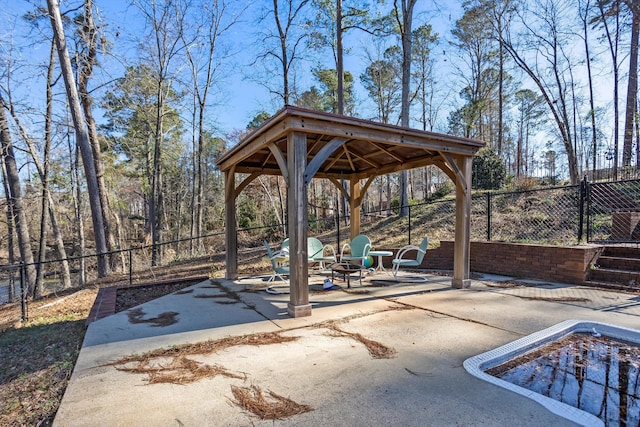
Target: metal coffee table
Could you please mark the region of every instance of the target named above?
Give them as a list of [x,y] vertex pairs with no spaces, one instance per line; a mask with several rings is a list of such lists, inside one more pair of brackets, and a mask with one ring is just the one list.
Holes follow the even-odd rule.
[[335,263],[330,265],[332,277],[332,282],[334,278],[334,273],[338,273],[343,275],[347,282],[347,287],[350,288],[350,276],[352,273],[359,272],[359,278],[361,286],[362,284],[362,271],[365,269],[361,265],[348,263]]

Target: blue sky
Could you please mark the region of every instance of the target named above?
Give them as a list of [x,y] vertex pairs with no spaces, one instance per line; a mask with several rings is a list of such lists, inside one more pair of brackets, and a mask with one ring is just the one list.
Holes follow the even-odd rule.
[[[209,112],[218,131],[222,134],[238,129],[243,129],[256,114],[264,110],[272,114],[280,107],[265,87],[251,80],[249,76],[258,66],[251,66],[258,53],[252,45],[256,27],[257,17],[262,9],[271,5],[270,0],[251,2],[240,21],[233,29],[229,39],[236,54],[232,57],[230,70],[222,85],[222,91],[211,94],[217,105],[210,108]],[[138,9],[127,0],[94,0],[102,18],[98,20],[112,44],[112,55],[102,55],[99,59],[102,67],[96,69],[92,83],[95,87],[123,75],[125,66],[135,63],[138,55],[135,40],[140,38],[144,24]],[[0,0],[3,5],[0,15],[0,35],[4,44],[8,38],[14,38],[16,46],[23,46],[19,53],[25,63],[45,63],[49,52],[49,45],[44,36],[40,37],[20,19],[15,18],[34,8],[29,2],[22,0]],[[355,30],[345,33],[345,48],[349,50],[345,57],[345,68],[355,76],[356,97],[359,102],[358,113],[365,117],[372,115],[373,111],[358,77],[366,66],[367,60],[364,56],[364,46],[372,44],[369,37],[361,31]],[[451,26],[459,16],[460,8],[457,3],[428,11],[426,7],[433,8],[431,2],[419,1],[414,20],[414,28],[426,22],[431,23],[439,34],[446,37]],[[300,91],[304,91],[314,84],[309,71],[322,60],[317,52],[309,52],[310,61],[299,62],[295,76]],[[43,85],[37,72],[30,71],[19,87],[14,84],[14,90],[30,92],[30,87]],[[78,0],[62,1],[61,8],[63,12],[82,3]],[[327,68],[335,68],[333,61],[329,56],[322,64]],[[49,30],[43,20],[42,31],[48,38]],[[442,51],[437,50],[441,57],[447,43],[444,39],[441,43]],[[244,7],[245,2],[237,2],[236,8]],[[46,7],[46,2],[41,0],[42,7]],[[98,90],[96,97],[101,96]]]
[[[221,91],[215,90],[210,98],[216,103],[208,109],[210,121],[218,136],[224,137],[232,131],[244,129],[253,117],[262,110],[273,114],[281,105],[274,102],[267,89],[248,78],[259,67],[251,64],[259,53],[252,43],[256,35],[257,17],[262,9],[272,4],[267,0],[252,2],[239,24],[234,27],[229,40],[236,54],[228,60],[230,72],[221,85]],[[42,36],[33,30],[27,30],[27,25],[17,17],[34,7],[27,0],[0,0],[0,48],[5,58],[12,38],[21,49],[12,52],[13,58],[29,66],[14,71],[14,96],[22,100],[25,107],[33,112],[35,129],[39,112],[44,111],[43,68],[36,65],[45,63],[49,50],[48,38],[50,33],[46,21],[42,21]],[[101,86],[124,75],[125,66],[135,64],[139,56],[136,40],[140,40],[144,25],[138,9],[130,4],[130,0],[93,0],[100,11],[99,23],[112,43],[112,54],[100,56],[101,67],[96,69],[91,83],[93,87]],[[421,0],[414,18],[414,28],[428,21],[440,36],[440,43],[433,53],[437,62],[436,77],[441,90],[439,96],[443,105],[435,131],[446,132],[448,112],[462,104],[458,94],[462,84],[455,67],[460,66],[459,54],[450,45],[450,30],[461,15],[460,2],[454,2],[436,5],[432,2]],[[358,115],[370,119],[376,114],[358,78],[368,63],[364,53],[365,47],[373,44],[363,32],[351,31],[346,34],[345,47],[349,50],[345,57],[345,68],[354,75]],[[306,90],[315,83],[310,76],[310,69],[318,64],[320,55],[311,51],[312,60],[298,63],[295,77],[300,91]],[[597,90],[607,94],[611,89],[606,77],[609,71],[603,56],[599,57],[602,77],[598,78]],[[554,137],[553,133],[541,132],[537,142],[541,147]],[[514,79],[531,88],[535,89],[517,70],[511,69]],[[82,4],[82,0],[67,0],[62,3],[62,11]],[[57,88],[58,106],[64,102],[64,89],[60,84]],[[321,64],[327,68],[334,68],[333,59],[329,57]],[[98,89],[94,94],[97,102],[103,94]],[[235,7],[243,7],[246,3],[238,1]],[[96,107],[97,117],[100,121],[100,110]],[[391,7],[392,3],[387,1],[386,7]],[[272,77],[280,81],[279,74]],[[554,131],[550,123],[547,130]]]
[[[222,104],[222,108],[212,108],[210,111],[222,133],[237,129],[243,129],[256,114],[264,110],[270,113],[274,112],[281,106],[272,102],[273,98],[265,87],[251,80],[248,76],[260,66],[251,66],[258,53],[252,46],[257,17],[263,7],[269,7],[272,2],[265,0],[252,3],[232,31],[233,47],[237,52],[232,59],[233,65],[229,74],[224,81],[224,90],[218,99]],[[369,37],[362,32],[357,30],[346,33],[344,46],[351,51],[345,56],[345,69],[351,72],[356,80],[356,95],[363,105],[358,110],[361,115],[371,114],[366,107],[367,96],[359,81],[359,77],[366,65],[366,60],[363,55],[363,46],[370,43]],[[116,31],[120,33],[119,39],[124,35],[135,36],[131,30],[140,28],[141,24],[138,11],[134,7],[127,8],[124,1],[95,0],[105,16],[111,35]],[[460,9],[457,3],[435,12],[425,12],[425,6],[432,3],[421,1],[416,12],[414,28],[423,23],[430,16],[430,22],[441,35],[445,35]],[[316,57],[307,61],[299,62],[295,76],[301,91],[308,89],[310,85],[317,84],[310,76],[310,69],[318,63],[318,53],[310,51],[308,57]],[[335,68],[332,58],[327,58],[323,65],[328,68]],[[279,75],[274,79],[282,79]]]

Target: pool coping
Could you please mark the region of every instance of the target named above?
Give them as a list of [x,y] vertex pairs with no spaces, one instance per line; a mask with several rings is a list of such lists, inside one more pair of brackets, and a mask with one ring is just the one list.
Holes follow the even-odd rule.
[[544,343],[564,337],[573,333],[590,332],[595,328],[598,332],[605,336],[640,344],[640,331],[605,323],[583,320],[568,320],[534,333],[502,346],[465,360],[463,365],[468,373],[480,379],[513,392],[520,394],[537,402],[553,413],[573,422],[586,426],[604,426],[604,422],[599,418],[585,411],[500,379],[485,373],[484,371],[510,360],[538,347]]

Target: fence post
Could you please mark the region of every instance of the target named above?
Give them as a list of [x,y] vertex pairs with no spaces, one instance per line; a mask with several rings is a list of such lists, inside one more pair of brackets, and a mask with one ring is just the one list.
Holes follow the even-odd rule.
[[21,299],[21,316],[22,322],[26,322],[28,319],[27,294],[27,286],[25,286],[26,274],[26,266],[23,260],[20,263],[20,277]]
[[132,250],[130,247],[128,251],[129,257],[129,285],[132,285]]
[[584,178],[581,182],[579,189],[579,220],[577,241],[578,245],[581,241],[583,236],[584,218],[584,213],[585,195],[587,183],[587,178],[586,174]]
[[486,194],[487,204],[487,241],[491,241],[492,238],[491,233],[491,193],[487,192]]
[[408,205],[408,244],[411,245],[411,205]]
[[[340,249],[340,245],[341,241],[340,234],[340,212],[339,207],[336,203],[336,211],[335,209],[336,215],[337,237],[337,247],[339,251]],[[338,203],[337,199],[336,202]]]

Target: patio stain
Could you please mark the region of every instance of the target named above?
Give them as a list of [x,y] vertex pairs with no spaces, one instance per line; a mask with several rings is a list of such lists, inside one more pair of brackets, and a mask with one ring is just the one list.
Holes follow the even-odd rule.
[[553,302],[591,302],[591,300],[587,298],[575,297],[568,297],[564,296],[556,297],[533,297],[527,296],[513,295],[521,299],[530,300],[548,301]]
[[197,294],[192,296],[195,298],[229,298],[229,296],[225,294],[216,294],[212,295],[208,294]]
[[350,294],[369,294],[370,292],[369,290],[365,289],[350,289],[346,288],[348,289],[342,289],[343,292]]
[[193,293],[194,290],[192,289],[188,289],[186,290],[182,290],[174,292],[174,295],[181,295],[186,294]]
[[175,317],[180,313],[174,312],[164,312],[155,317],[147,319],[143,319],[145,312],[141,308],[137,308],[128,311],[128,318],[130,323],[135,324],[146,323],[150,323],[154,327],[163,327],[171,325],[176,323],[179,321]]
[[313,409],[310,405],[300,404],[288,398],[282,396],[272,391],[266,391],[270,398],[269,401],[260,387],[253,385],[250,387],[240,387],[231,385],[231,390],[235,399],[230,402],[234,404],[264,420],[266,419],[271,420],[281,419],[292,416],[312,411]]

